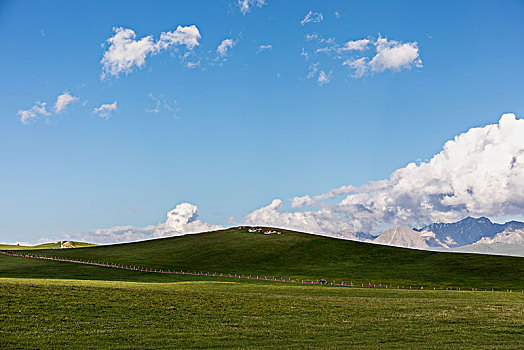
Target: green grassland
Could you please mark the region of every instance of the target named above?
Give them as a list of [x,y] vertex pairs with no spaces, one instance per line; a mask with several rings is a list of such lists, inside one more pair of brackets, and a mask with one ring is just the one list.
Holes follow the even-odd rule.
[[5,279],[0,281],[0,348],[32,348],[91,349],[110,348],[147,349],[170,348],[274,348],[315,348],[334,349],[347,348],[430,349],[455,348],[518,349],[524,337],[524,299],[521,293],[394,290],[309,286],[192,281],[169,283],[112,282],[106,281]]
[[[338,349],[342,348],[373,349],[520,349],[524,339],[524,258],[483,255],[429,252],[345,241],[288,231],[267,235],[234,229],[206,233],[126,244],[69,249],[31,250],[34,254],[156,268],[261,275],[271,275],[310,279],[327,279],[381,284],[410,285],[418,289],[376,289],[294,284],[275,282],[140,272],[79,264],[0,255],[0,348],[18,349],[92,349],[115,348],[140,349],[176,348],[241,348],[300,349],[309,348]],[[461,291],[433,290],[432,286],[451,286],[462,287]],[[471,288],[503,290],[499,291],[471,291]]]
[[524,258],[473,254],[432,252],[371,244],[337,239],[283,230],[281,234],[252,233],[234,228],[201,234],[152,240],[134,243],[70,249],[38,250],[37,255],[69,258],[161,269],[242,274],[247,275],[274,276],[310,280],[324,279],[357,283],[436,288],[458,287],[464,289],[524,289]]

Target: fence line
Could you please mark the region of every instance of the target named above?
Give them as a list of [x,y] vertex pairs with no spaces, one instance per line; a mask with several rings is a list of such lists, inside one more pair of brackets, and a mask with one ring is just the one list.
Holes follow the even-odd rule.
[[[16,257],[20,257],[47,260],[74,263],[95,266],[112,268],[142,272],[183,275],[217,277],[257,280],[292,283],[309,284],[318,284],[338,286],[356,287],[365,288],[396,289],[412,289],[412,286],[405,286],[382,285],[358,283],[330,282],[311,281],[262,276],[248,276],[232,274],[198,272],[178,271],[128,266],[106,263],[101,263],[90,261],[77,260],[43,256],[28,254],[22,254],[3,251],[0,251],[0,254]],[[433,289],[428,288],[427,290],[448,290],[461,291],[461,288],[454,289],[451,287],[436,289],[434,286]],[[472,291],[478,291],[478,289],[472,288]],[[424,290],[423,285],[419,290]],[[415,286],[413,290],[418,290]],[[486,289],[483,291],[491,291]],[[507,292],[511,292],[511,290],[507,290]]]

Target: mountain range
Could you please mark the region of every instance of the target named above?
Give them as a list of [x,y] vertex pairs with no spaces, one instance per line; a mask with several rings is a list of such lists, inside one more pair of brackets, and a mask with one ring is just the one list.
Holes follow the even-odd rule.
[[411,228],[402,226],[390,228],[378,236],[365,235],[361,233],[346,235],[346,238],[386,245],[431,250],[485,253],[524,256],[524,222],[510,221],[503,224],[494,223],[486,217],[475,218],[468,217],[457,222],[451,223],[435,223],[419,228]]

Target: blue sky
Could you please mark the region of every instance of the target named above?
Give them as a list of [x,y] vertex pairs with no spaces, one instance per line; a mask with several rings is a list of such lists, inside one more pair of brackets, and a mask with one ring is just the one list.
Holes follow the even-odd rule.
[[[249,11],[243,14],[236,0],[183,2],[65,1],[0,1],[0,92],[0,241],[29,241],[62,233],[126,225],[141,227],[165,220],[165,213],[184,201],[197,205],[200,220],[227,226],[229,216],[241,223],[245,215],[279,198],[285,201],[296,196],[320,194],[344,185],[362,186],[370,181],[384,179],[409,163],[429,159],[442,150],[443,143],[473,127],[499,123],[500,116],[508,111],[522,117],[524,108],[524,39],[522,24],[524,1],[399,1],[280,1],[250,2]],[[137,41],[151,34],[153,42],[159,42],[161,33],[195,25],[199,32],[198,47],[176,46],[148,55],[142,67],[135,66],[101,80],[104,67],[101,62],[117,27],[134,30]],[[340,49],[347,41],[370,40],[366,51],[351,50],[352,57],[366,57],[371,62],[379,39],[387,39],[391,45],[416,47],[416,60],[389,69],[369,70],[359,78],[344,63],[351,56],[315,53],[318,48]],[[49,116],[37,114],[28,124],[21,123],[19,111],[32,109],[36,102],[45,102]],[[57,114],[53,108],[58,96],[67,93],[76,99]],[[116,102],[116,109],[103,118],[93,109]],[[216,50],[226,38],[234,42],[222,57]],[[301,23],[310,11],[322,20]],[[515,215],[519,211],[500,211],[491,215]],[[318,81],[321,70],[329,81]]]

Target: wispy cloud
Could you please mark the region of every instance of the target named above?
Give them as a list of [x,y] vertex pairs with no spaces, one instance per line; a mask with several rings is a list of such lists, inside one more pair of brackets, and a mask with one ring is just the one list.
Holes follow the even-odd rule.
[[330,71],[327,75],[324,71],[320,71],[318,75],[317,81],[320,86],[324,85],[330,82],[331,80],[332,71]]
[[315,12],[309,11],[301,22],[300,22],[302,26],[303,26],[308,23],[318,23],[322,21],[323,19],[323,15],[321,12],[317,13]]
[[140,213],[144,211],[139,207],[137,206],[134,206],[130,208],[131,211]]
[[112,102],[114,103],[108,104],[103,104],[92,111],[96,114],[100,117],[107,119],[111,116],[111,113],[117,110],[117,101]]
[[46,110],[47,103],[37,101],[34,106],[29,109],[23,110],[18,110],[17,114],[21,123],[27,125],[37,120],[41,116],[49,116],[52,114]]
[[[401,42],[381,37],[375,39],[365,38],[347,41],[340,44],[333,38],[324,38],[317,33],[306,34],[306,42],[308,49],[303,48],[301,55],[308,59],[313,57],[322,62],[323,66],[331,67],[336,70],[339,65],[349,68],[351,77],[356,78],[361,78],[366,75],[372,73],[380,73],[388,70],[398,72],[402,70],[410,70],[413,68],[422,68],[422,63],[417,42]],[[330,61],[335,62],[335,67]]]
[[177,102],[175,99],[172,104],[167,102],[164,96],[161,94],[157,97],[151,93],[149,93],[149,96],[154,103],[154,106],[151,108],[147,108],[146,111],[148,113],[152,113],[157,114],[163,111],[172,114],[175,119],[178,119],[178,113],[179,109],[177,106]]
[[271,51],[272,49],[272,45],[270,44],[266,44],[268,45],[261,45],[256,48],[256,52],[257,54],[262,52],[265,51]]
[[237,5],[239,8],[242,14],[245,15],[251,11],[253,7],[257,7],[260,8],[266,4],[265,0],[238,0]]

